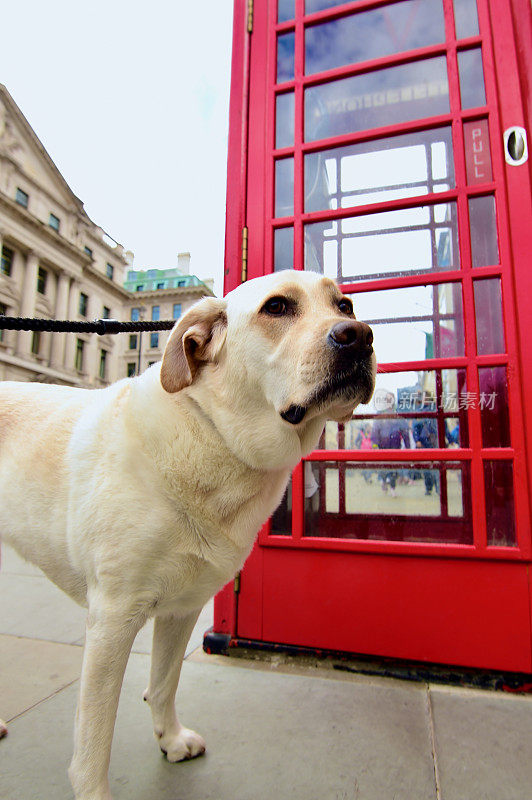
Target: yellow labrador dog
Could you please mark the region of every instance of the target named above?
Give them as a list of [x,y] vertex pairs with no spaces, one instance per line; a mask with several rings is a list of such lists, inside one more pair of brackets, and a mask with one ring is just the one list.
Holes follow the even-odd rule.
[[85,647],[76,720],[74,753],[69,772],[77,800],[110,800],[107,776],[115,718],[123,674],[134,638],[149,617],[155,617],[151,673],[145,697],[151,707],[156,740],[170,762],[198,756],[206,750],[203,737],[179,723],[174,704],[184,650],[201,608],[243,566],[258,530],[280,503],[291,471],[300,459],[315,448],[327,419],[349,420],[356,404],[369,401],[374,387],[375,369],[371,328],[355,319],[352,305],[331,280],[311,272],[285,271],[246,282],[221,300],[207,297],[193,306],[173,328],[161,361],[136,378],[122,380],[104,390],[83,390],[70,387],[0,382],[0,534],[25,558],[40,567],[63,591],[88,608]]

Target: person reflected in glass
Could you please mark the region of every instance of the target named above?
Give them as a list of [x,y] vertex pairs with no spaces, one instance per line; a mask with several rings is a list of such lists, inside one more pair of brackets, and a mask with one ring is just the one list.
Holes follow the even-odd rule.
[[[372,435],[373,444],[379,449],[399,449],[409,447],[409,437],[408,428],[405,420],[396,416],[396,404],[394,394],[390,392],[386,392],[378,396],[378,411],[384,418],[374,420]],[[397,470],[381,471],[379,478],[382,482],[382,489],[393,497],[397,497],[396,488],[398,474]]]
[[[436,419],[427,417],[415,421],[412,428],[413,437],[415,442],[416,448],[438,448],[438,435]],[[423,475],[425,486],[425,495],[431,495],[434,488],[438,495],[440,490],[439,483],[439,474],[437,470],[424,470]]]
[[[369,421],[365,421],[360,427],[355,440],[355,447],[360,450],[370,450],[377,446],[373,443],[372,432],[372,423]],[[372,483],[372,470],[362,470],[364,481],[369,484]]]

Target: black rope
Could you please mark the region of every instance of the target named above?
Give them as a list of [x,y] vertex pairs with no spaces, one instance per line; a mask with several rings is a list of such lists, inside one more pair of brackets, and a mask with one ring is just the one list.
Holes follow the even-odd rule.
[[111,319],[98,319],[91,321],[57,320],[13,317],[0,315],[0,329],[48,332],[96,333],[100,335],[128,332],[152,332],[172,329],[176,322],[175,320],[145,321],[138,321],[122,322]]

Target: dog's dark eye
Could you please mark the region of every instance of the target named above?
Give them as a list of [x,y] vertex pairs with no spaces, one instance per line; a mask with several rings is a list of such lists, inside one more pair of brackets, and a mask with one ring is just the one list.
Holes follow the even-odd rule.
[[267,300],[262,309],[262,310],[271,315],[276,316],[280,316],[287,313],[288,309],[288,303],[284,298],[280,297],[274,297]]
[[344,298],[338,302],[338,307],[341,312],[345,314],[352,315],[353,313],[353,306],[350,300]]

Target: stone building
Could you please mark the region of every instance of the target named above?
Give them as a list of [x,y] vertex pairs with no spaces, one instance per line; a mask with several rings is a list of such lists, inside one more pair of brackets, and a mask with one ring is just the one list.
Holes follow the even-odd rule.
[[[161,319],[173,318],[179,307],[181,312],[201,296],[212,293],[212,289],[189,275],[183,276],[184,286],[163,278],[158,281],[165,288],[153,288],[146,280],[145,287],[130,291],[131,281],[124,284],[125,272],[132,265],[133,255],[110,237],[88,217],[80,200],[75,196],[5,87],[0,84],[0,315],[83,320],[99,318],[130,319],[132,314],[147,314],[146,319],[158,313]],[[152,338],[144,333],[144,356],[138,357],[142,338],[137,335],[137,348],[132,348],[133,341],[124,334],[115,335],[40,333],[5,331],[0,330],[0,380],[39,381],[98,388],[127,375],[135,363],[135,371],[160,358],[167,333]],[[182,266],[188,266],[185,253]]]

